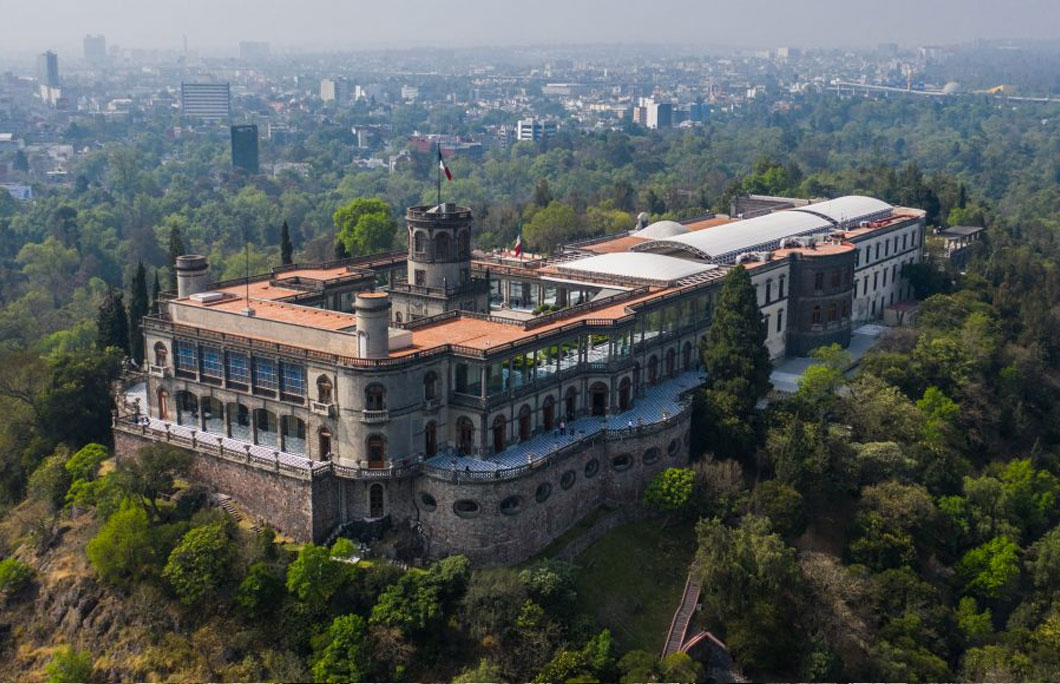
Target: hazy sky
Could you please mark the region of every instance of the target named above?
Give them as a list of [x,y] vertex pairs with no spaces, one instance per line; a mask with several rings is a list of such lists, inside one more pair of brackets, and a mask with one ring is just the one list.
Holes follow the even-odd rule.
[[519,0],[125,0],[0,0],[0,53],[38,52],[48,48],[80,54],[80,41],[85,33],[105,33],[108,43],[129,47],[179,47],[184,33],[191,47],[207,52],[235,54],[239,40],[268,40],[275,49],[345,49],[418,46],[470,46],[545,43],[667,43],[751,46],[871,46],[884,41],[909,45],[964,42],[981,38],[1060,39],[1060,0]]

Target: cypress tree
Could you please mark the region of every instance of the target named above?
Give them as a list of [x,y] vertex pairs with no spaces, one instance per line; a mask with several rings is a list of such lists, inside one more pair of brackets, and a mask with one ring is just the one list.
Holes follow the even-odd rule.
[[292,259],[293,253],[293,245],[290,239],[288,223],[286,219],[285,219],[282,226],[281,233],[281,263],[284,265],[288,265],[293,263]]
[[161,289],[158,269],[156,269],[154,275],[154,280],[151,297],[151,307],[153,311],[157,313],[160,293]]
[[129,355],[129,325],[123,301],[123,293],[112,289],[106,296],[100,306],[97,319],[97,346],[101,349],[112,347],[122,350],[125,355]]
[[339,260],[348,258],[349,254],[343,241],[336,238],[334,245],[334,253],[335,259]]
[[138,266],[131,285],[131,300],[129,306],[130,348],[132,360],[138,364],[143,363],[144,355],[144,345],[142,319],[149,311],[149,304],[145,268],[141,260]]
[[177,257],[185,254],[185,246],[181,236],[178,226],[172,226],[169,235],[169,244],[168,248],[170,264],[172,268],[172,280],[171,285],[173,290],[177,288],[176,261]]
[[771,389],[770,376],[772,365],[765,343],[767,331],[758,306],[757,297],[748,272],[741,266],[736,266],[726,277],[710,330],[702,350],[702,356],[707,373],[707,381],[703,394],[708,445],[719,455],[734,456],[752,449],[756,433],[754,412],[756,404]]

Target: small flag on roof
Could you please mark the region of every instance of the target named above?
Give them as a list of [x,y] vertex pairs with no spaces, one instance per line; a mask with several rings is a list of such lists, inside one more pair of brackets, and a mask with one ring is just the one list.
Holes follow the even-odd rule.
[[521,257],[523,249],[522,246],[521,231],[517,236],[514,246],[514,253],[516,257]]

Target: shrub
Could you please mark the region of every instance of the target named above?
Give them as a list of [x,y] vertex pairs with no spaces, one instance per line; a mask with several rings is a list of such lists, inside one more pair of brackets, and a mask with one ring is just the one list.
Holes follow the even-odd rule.
[[0,594],[11,595],[18,593],[28,585],[32,577],[32,569],[27,565],[21,561],[13,557],[9,557],[0,561]]
[[223,523],[218,522],[191,529],[171,553],[162,574],[175,590],[181,602],[186,605],[193,605],[216,590],[226,578],[231,555],[229,541]]
[[91,655],[86,651],[75,651],[71,646],[65,646],[56,650],[53,656],[44,668],[47,681],[56,682],[87,682],[92,680],[93,668]]

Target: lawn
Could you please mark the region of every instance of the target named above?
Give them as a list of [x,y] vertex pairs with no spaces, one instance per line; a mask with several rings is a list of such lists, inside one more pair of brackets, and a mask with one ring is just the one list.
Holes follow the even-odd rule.
[[653,653],[660,652],[671,620],[681,596],[695,548],[692,522],[673,522],[663,530],[661,520],[657,519],[623,525],[610,532],[585,551],[576,561],[581,569],[577,581],[579,610],[595,618],[600,626],[609,628],[621,651],[637,648]]

